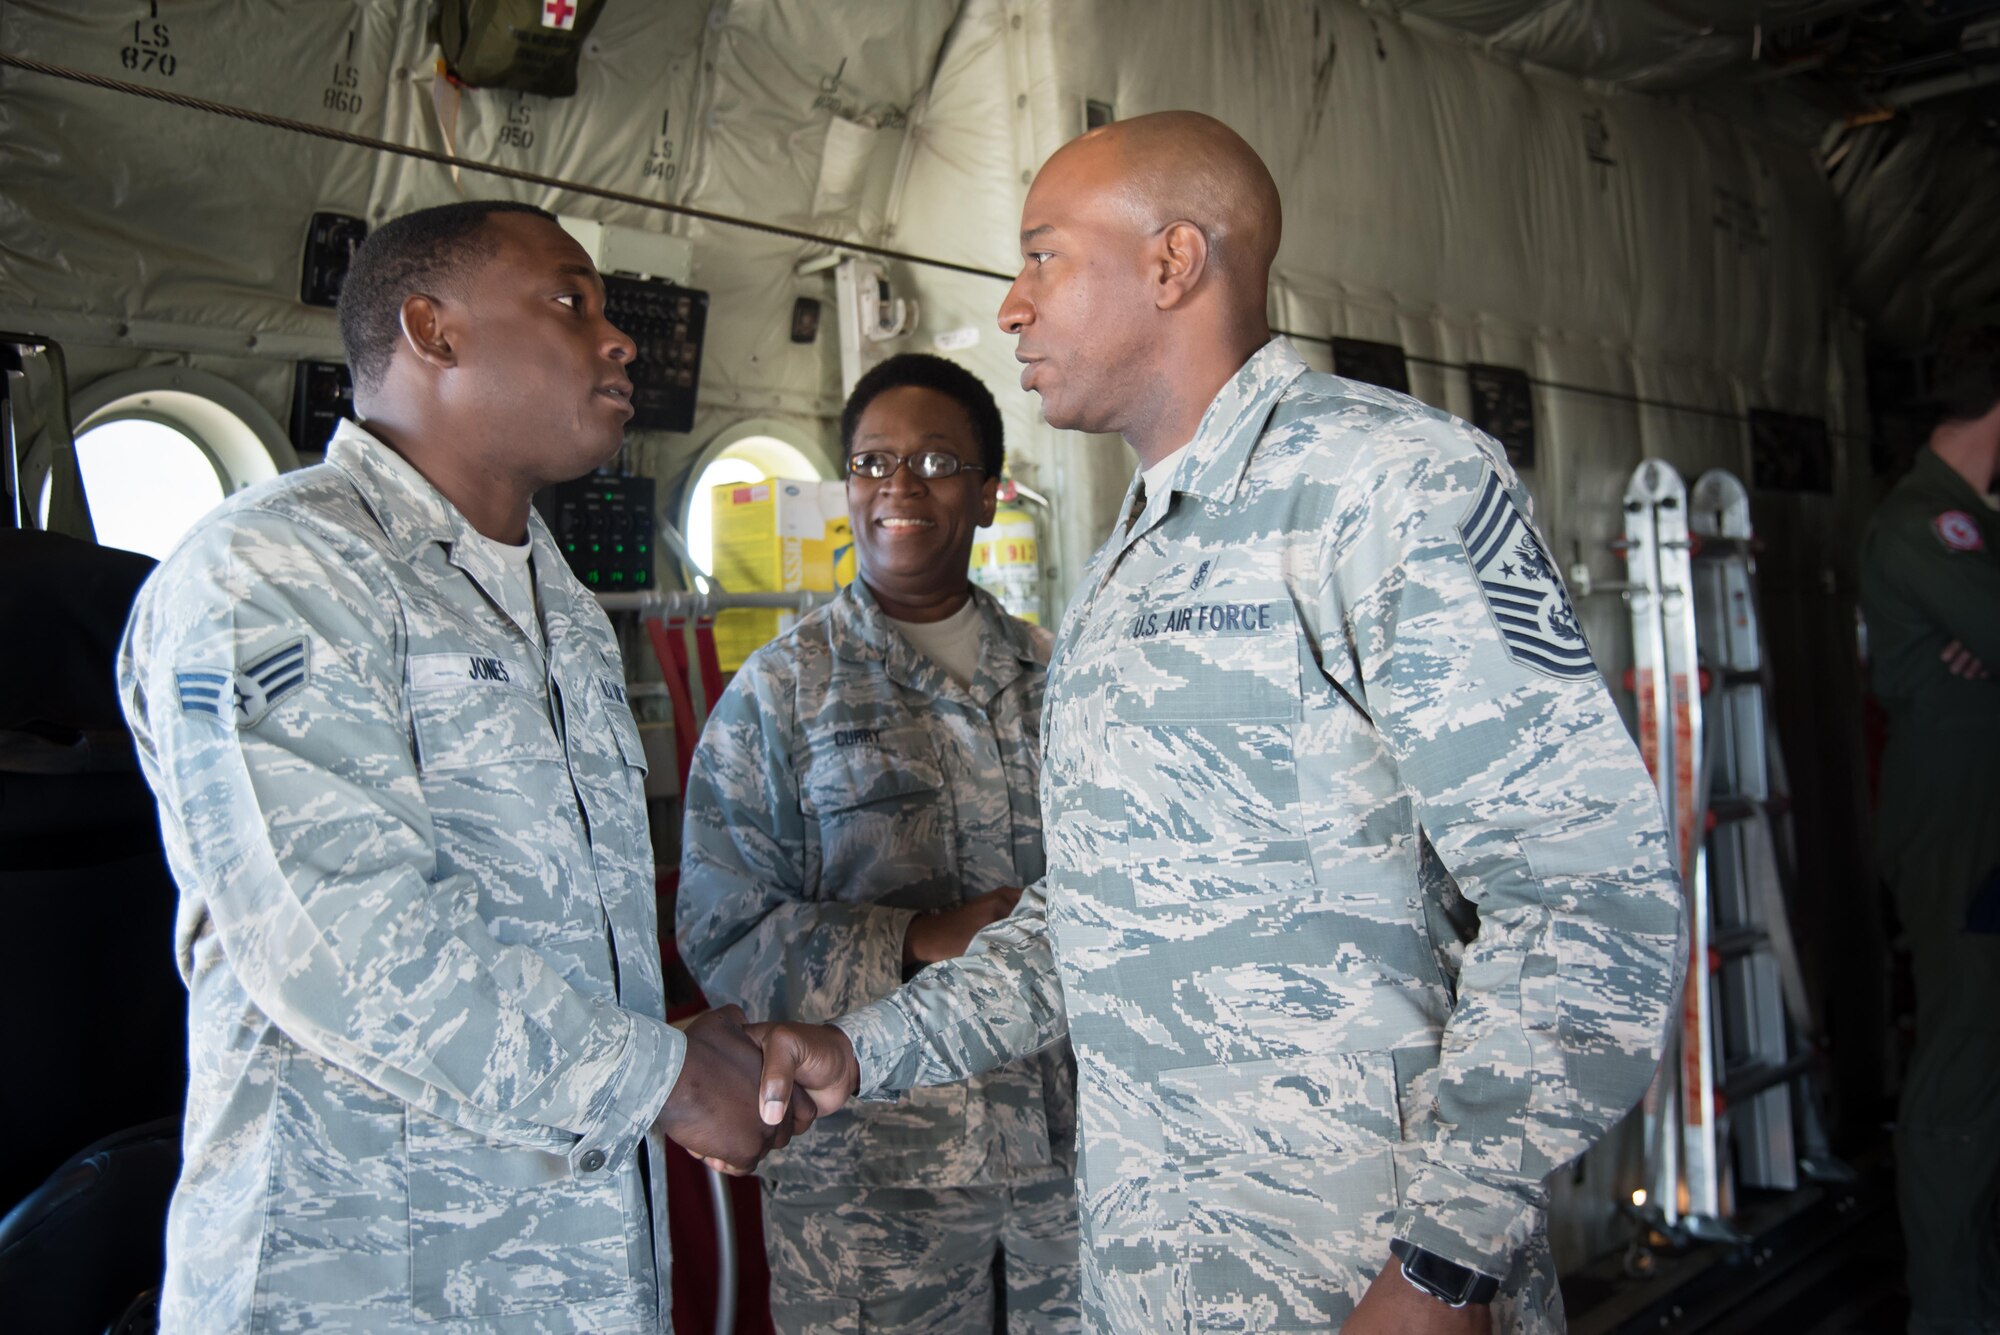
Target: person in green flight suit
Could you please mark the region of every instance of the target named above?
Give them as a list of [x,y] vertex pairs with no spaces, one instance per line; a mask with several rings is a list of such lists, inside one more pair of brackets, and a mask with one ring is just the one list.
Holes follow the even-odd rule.
[[2000,1236],[1994,1221],[2000,1194],[2000,923],[2000,683],[1986,665],[2000,666],[2000,518],[1988,498],[2000,476],[2000,333],[1989,331],[1952,340],[1939,354],[1936,383],[1942,418],[1912,468],[1879,505],[1863,543],[1860,598],[1868,631],[1874,690],[1890,717],[1877,838],[1883,870],[1892,889],[1912,955],[1917,1007],[1917,1042],[1903,1091],[1895,1143],[1913,1315],[1910,1330],[1926,1335],[2000,1331]]

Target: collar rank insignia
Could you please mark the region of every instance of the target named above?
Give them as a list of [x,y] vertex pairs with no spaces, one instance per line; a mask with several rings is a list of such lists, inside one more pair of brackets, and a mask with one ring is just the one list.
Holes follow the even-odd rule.
[[208,715],[239,729],[254,726],[278,703],[304,686],[308,675],[307,641],[300,637],[232,673],[209,669],[193,669],[176,672],[177,693],[184,713]]
[[1533,531],[1495,474],[1489,472],[1481,496],[1458,528],[1489,611],[1512,656],[1519,663],[1550,676],[1580,680],[1595,675],[1596,668],[1566,590]]

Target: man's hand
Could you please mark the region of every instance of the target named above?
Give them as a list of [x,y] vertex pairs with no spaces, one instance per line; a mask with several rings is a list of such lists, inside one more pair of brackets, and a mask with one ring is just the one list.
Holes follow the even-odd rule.
[[1991,674],[1984,664],[1955,638],[1945,646],[1940,656],[1948,671],[1953,675],[1970,680],[1980,680],[1988,678]]
[[1490,1307],[1483,1304],[1454,1308],[1415,1287],[1401,1275],[1400,1263],[1391,1256],[1341,1329],[1343,1335],[1491,1335]]
[[781,1023],[753,1025],[748,1034],[763,1050],[760,1111],[765,1123],[782,1123],[788,1103],[794,1106],[801,1090],[807,1092],[819,1116],[839,1110],[859,1088],[860,1071],[852,1044],[846,1033],[835,1026]]
[[776,1111],[764,1121],[754,1115],[764,1058],[745,1027],[742,1012],[733,1005],[702,1013],[686,1030],[687,1050],[682,1071],[653,1125],[666,1136],[714,1166],[733,1172],[749,1171],[770,1149],[780,1148],[811,1123],[817,1113],[810,1097],[781,1095]]
[[1023,895],[1021,887],[1001,887],[975,896],[950,911],[920,914],[909,921],[903,945],[903,962],[906,966],[930,964],[962,955],[973,937],[983,928],[1008,916]]

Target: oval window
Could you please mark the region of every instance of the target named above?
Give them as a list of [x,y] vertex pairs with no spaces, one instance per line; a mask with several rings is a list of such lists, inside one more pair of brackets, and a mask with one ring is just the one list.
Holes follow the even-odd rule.
[[[163,559],[195,521],[224,498],[224,483],[212,459],[193,438],[170,424],[144,417],[119,417],[92,425],[77,436],[75,445],[86,501],[98,543]],[[40,501],[41,523],[47,525],[50,487],[45,478]]]
[[713,575],[713,490],[722,486],[738,486],[777,477],[806,481],[820,479],[822,472],[800,449],[786,441],[769,435],[751,435],[737,439],[704,467],[686,496],[686,535],[689,552],[704,575]]
[[[193,524],[229,494],[298,466],[297,456],[270,413],[240,386],[193,368],[167,366],[115,372],[80,390],[70,405],[76,418],[75,454],[84,502],[96,542],[163,559]],[[44,529],[50,522],[50,472],[54,444],[45,430],[30,451],[31,475],[41,477],[39,512]]]

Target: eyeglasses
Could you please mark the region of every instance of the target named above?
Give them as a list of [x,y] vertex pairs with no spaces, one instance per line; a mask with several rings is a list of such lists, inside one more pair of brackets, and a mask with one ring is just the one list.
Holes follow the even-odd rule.
[[914,475],[926,481],[954,476],[962,470],[985,472],[983,466],[966,463],[954,454],[942,451],[927,451],[909,456],[902,456],[889,451],[865,451],[851,455],[848,461],[848,470],[853,476],[875,480],[884,480],[893,475],[899,467],[907,466]]

